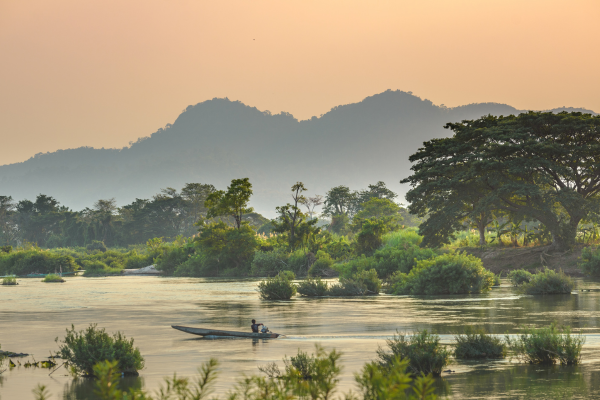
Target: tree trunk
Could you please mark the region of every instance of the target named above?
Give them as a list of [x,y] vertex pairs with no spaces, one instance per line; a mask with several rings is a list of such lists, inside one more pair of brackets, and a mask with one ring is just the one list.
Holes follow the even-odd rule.
[[555,229],[550,228],[552,235],[552,244],[550,248],[551,251],[562,252],[566,251],[570,249],[574,246],[577,232],[577,228],[581,218],[571,218],[570,223],[559,226]]
[[479,224],[478,228],[479,234],[479,244],[483,246],[484,245],[486,244],[485,233],[485,226],[481,226],[484,224]]

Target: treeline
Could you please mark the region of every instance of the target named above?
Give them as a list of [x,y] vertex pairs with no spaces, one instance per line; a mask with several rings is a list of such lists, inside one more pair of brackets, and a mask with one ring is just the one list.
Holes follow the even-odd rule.
[[[204,204],[208,196],[217,190],[211,184],[188,183],[181,191],[171,188],[164,189],[150,199],[137,199],[130,204],[118,208],[114,199],[98,200],[92,207],[79,211],[73,211],[61,205],[57,199],[43,194],[38,195],[34,201],[28,200],[15,201],[11,196],[0,196],[0,245],[16,247],[31,243],[44,248],[99,246],[98,242],[103,242],[100,246],[117,247],[146,243],[150,239],[160,237],[171,240],[178,236],[193,236],[197,231],[196,222],[206,216],[207,210]],[[253,226],[259,227],[268,220],[256,213],[248,213],[242,217]]]

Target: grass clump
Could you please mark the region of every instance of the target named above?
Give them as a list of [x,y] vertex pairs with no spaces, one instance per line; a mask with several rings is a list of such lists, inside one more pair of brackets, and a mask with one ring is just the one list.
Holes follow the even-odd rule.
[[49,274],[47,275],[46,275],[42,281],[42,282],[49,283],[62,283],[66,281],[59,275],[57,274]]
[[558,362],[563,365],[570,365],[579,364],[581,360],[581,351],[586,338],[580,333],[576,335],[572,334],[569,326],[558,328],[557,324],[553,323],[550,327],[537,329],[533,328],[527,329],[513,340],[507,334],[506,341],[510,350],[513,351],[516,357],[524,362],[532,364],[554,364]]
[[418,261],[416,267],[411,270],[409,274],[397,272],[390,278],[389,292],[393,294],[402,295],[410,294],[415,295],[466,294],[483,292],[489,290],[494,283],[494,274],[484,268],[481,259],[465,253],[451,252],[431,259]]
[[380,347],[377,351],[378,358],[377,362],[384,367],[388,368],[398,360],[408,360],[408,369],[413,375],[425,374],[440,375],[444,367],[449,364],[451,352],[441,345],[439,336],[424,330],[410,335],[406,334],[398,334],[387,340],[388,351]]
[[4,277],[2,281],[2,285],[18,285],[17,281],[15,276],[7,276],[9,277]]
[[92,324],[86,330],[76,331],[72,324],[71,330],[67,329],[65,338],[60,343],[56,337],[56,342],[59,343],[59,350],[56,354],[66,361],[71,370],[74,375],[95,376],[94,365],[100,362],[107,361],[114,361],[118,362],[118,368],[119,372],[131,375],[138,375],[137,371],[144,368],[144,360],[138,348],[134,347],[134,339],[129,340],[120,332],[110,335],[103,329],[98,329],[96,324]]
[[268,278],[267,280],[260,282],[257,289],[262,299],[267,300],[288,300],[297,293],[296,285],[291,282],[295,277],[291,271],[281,271],[278,275],[272,278]]
[[494,359],[505,358],[506,354],[506,344],[501,338],[490,335],[480,328],[475,328],[467,326],[463,334],[457,334],[454,338],[456,342],[454,353],[455,358],[460,359],[485,359],[490,358]]
[[546,268],[544,271],[533,274],[530,280],[518,286],[518,291],[522,293],[532,295],[555,294],[570,294],[574,287],[574,281],[561,270],[558,272]]
[[297,291],[301,296],[308,297],[317,297],[324,296],[328,295],[329,288],[327,282],[323,281],[319,278],[314,279],[312,278],[308,278],[297,285]]
[[522,269],[517,269],[519,270],[514,270],[510,272],[507,276],[513,286],[518,286],[524,283],[528,283],[534,275],[530,273],[531,272]]

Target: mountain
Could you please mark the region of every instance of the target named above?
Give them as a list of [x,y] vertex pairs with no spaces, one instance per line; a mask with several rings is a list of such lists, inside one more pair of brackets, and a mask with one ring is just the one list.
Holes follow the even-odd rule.
[[[288,113],[273,114],[227,99],[216,98],[189,107],[172,123],[122,149],[96,149],[85,147],[36,155],[25,162],[0,166],[0,195],[10,195],[17,199],[33,199],[40,193],[53,196],[63,204],[76,210],[91,206],[98,199],[115,198],[120,206],[139,198],[149,198],[167,186],[179,189],[187,182],[210,183],[223,190],[233,178],[249,177],[254,186],[254,195],[250,204],[266,216],[273,216],[274,208],[291,200],[289,189],[297,181],[303,181],[311,194],[324,194],[333,186],[346,185],[358,190],[381,180],[403,197],[408,188],[400,186],[399,181],[410,174],[409,156],[426,140],[451,135],[443,126],[448,122],[477,118],[483,115],[508,115],[523,112],[507,105],[494,103],[480,103],[451,108],[435,105],[408,92],[388,90],[357,103],[335,107],[325,114],[301,122]],[[565,107],[551,111],[592,111]]]

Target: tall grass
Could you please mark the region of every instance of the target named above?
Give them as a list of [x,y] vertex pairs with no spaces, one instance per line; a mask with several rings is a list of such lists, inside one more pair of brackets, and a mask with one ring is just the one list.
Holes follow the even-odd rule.
[[383,247],[400,247],[417,246],[423,241],[423,237],[418,234],[418,228],[407,228],[389,233],[383,235]]
[[507,334],[506,341],[510,350],[513,351],[516,357],[524,362],[532,364],[554,364],[558,362],[564,365],[571,365],[580,363],[582,348],[585,342],[585,337],[580,333],[576,335],[571,333],[571,328],[567,326],[560,328],[554,322],[549,328],[531,328],[527,329],[522,333],[512,340]]
[[9,277],[4,277],[2,281],[2,285],[18,285],[17,281],[15,276],[7,276]]
[[57,274],[49,274],[47,275],[46,275],[42,281],[42,282],[49,283],[61,283],[66,281],[59,275]]

